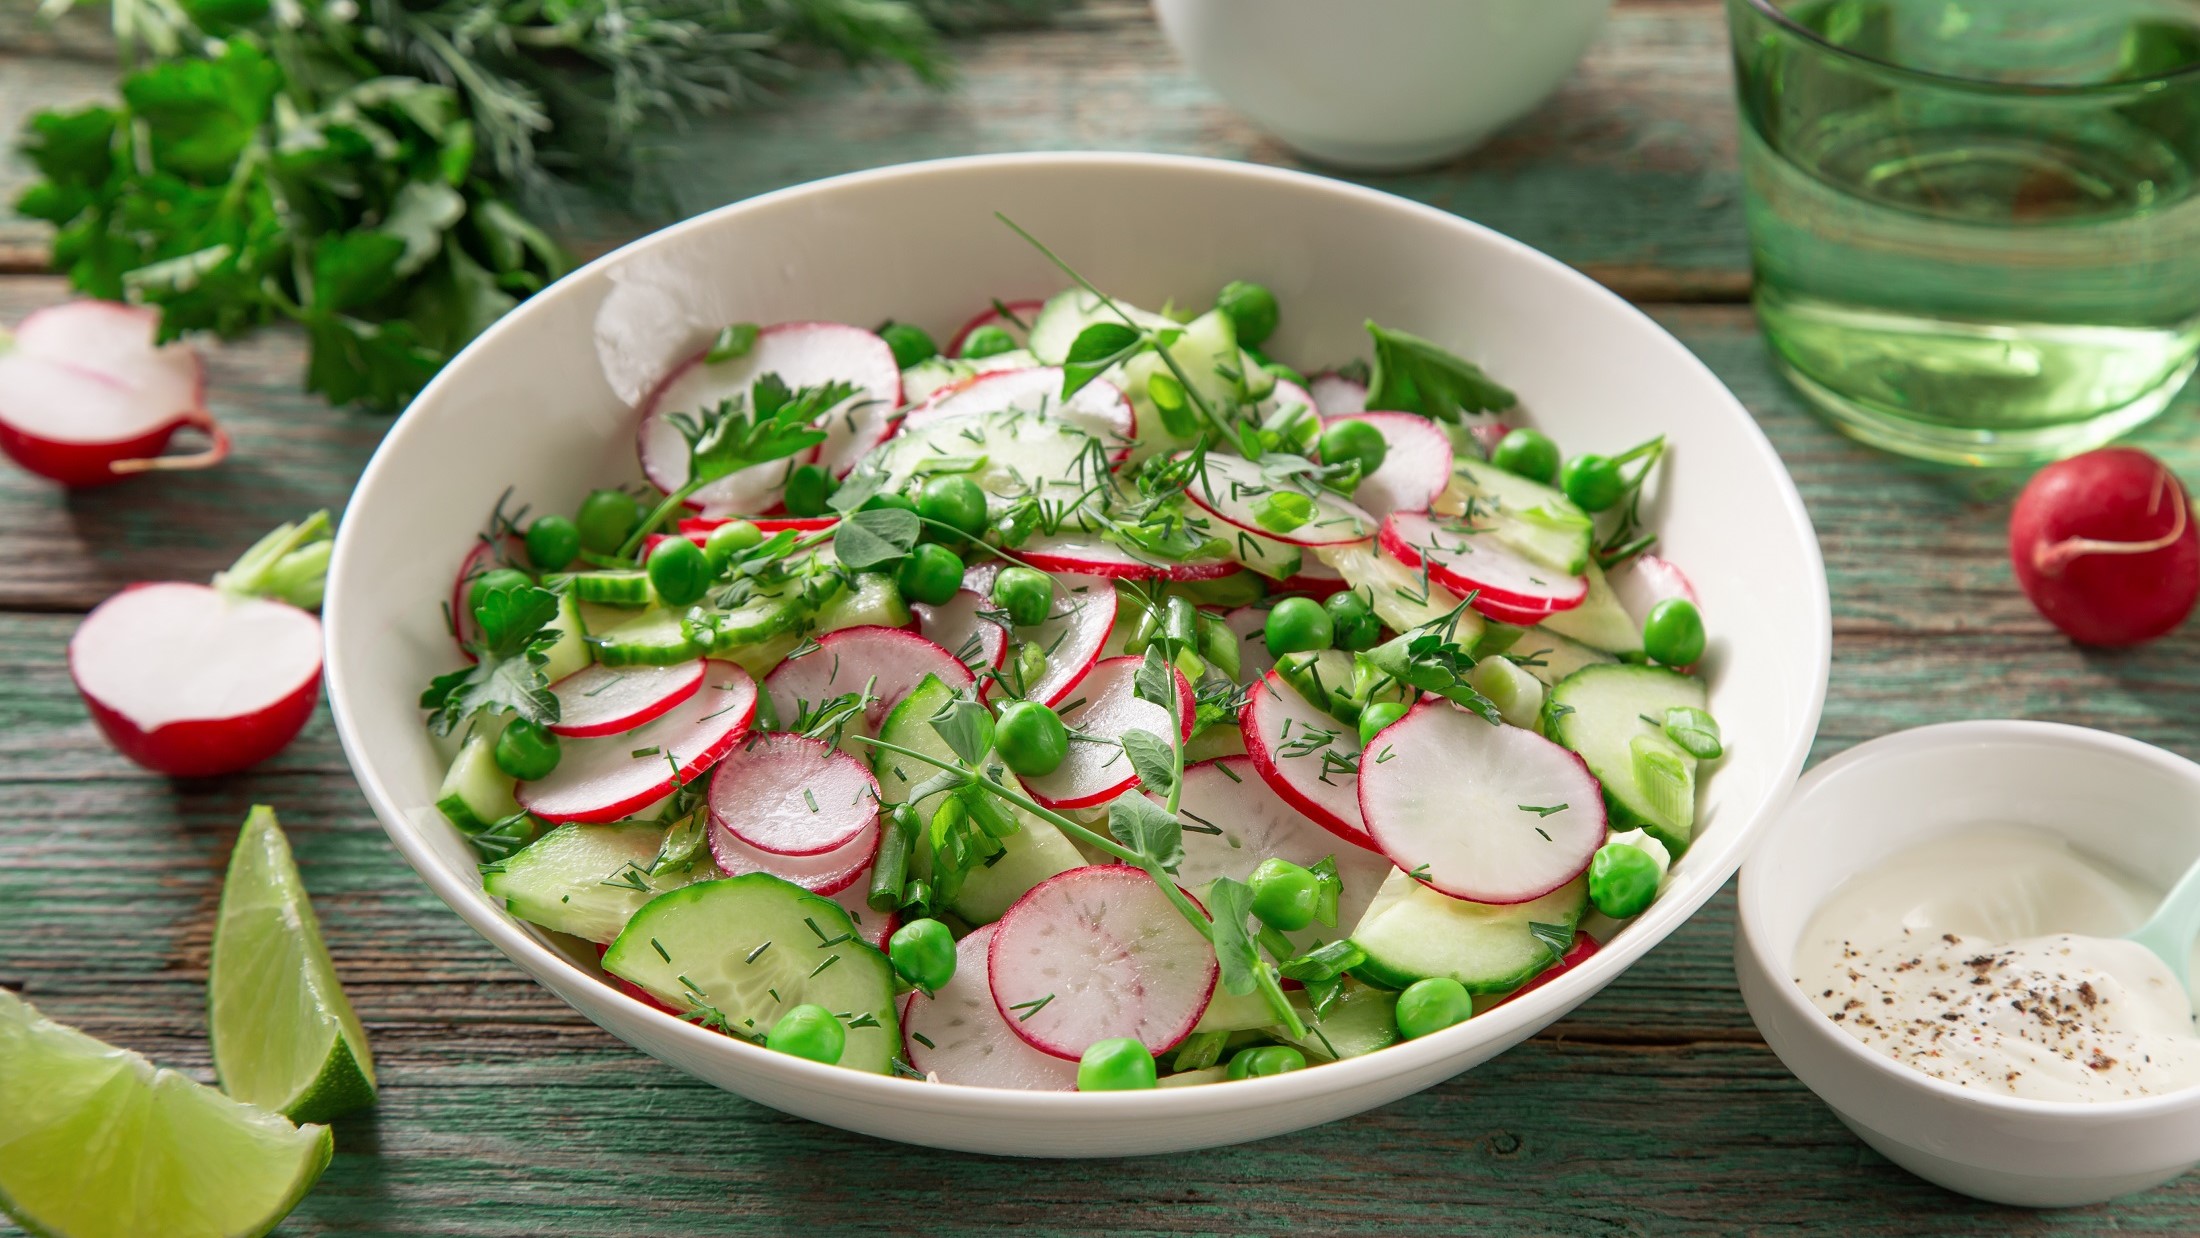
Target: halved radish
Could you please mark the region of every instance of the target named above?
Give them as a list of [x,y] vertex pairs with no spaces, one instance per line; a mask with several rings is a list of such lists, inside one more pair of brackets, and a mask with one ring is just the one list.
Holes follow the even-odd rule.
[[957,357],[971,333],[986,325],[999,326],[1015,339],[1020,348],[1028,341],[1029,327],[1045,304],[1043,299],[1025,299],[1006,302],[996,302],[964,323],[951,337],[943,351],[943,355],[950,358]]
[[758,689],[745,671],[731,662],[704,661],[704,683],[685,701],[639,728],[622,734],[565,742],[557,769],[543,779],[520,783],[516,793],[520,804],[545,821],[599,823],[619,819],[693,781],[731,750],[746,735],[755,710]]
[[986,612],[998,612],[998,605],[982,594],[966,588],[960,590],[946,603],[936,606],[923,603],[910,603],[910,611],[916,616],[923,636],[953,653],[955,657],[974,672],[998,668],[1003,665],[1008,645],[1008,632],[1002,623],[982,616]]
[[789,657],[767,675],[764,685],[780,727],[791,727],[801,714],[837,697],[869,689],[878,698],[866,709],[865,720],[874,731],[889,711],[930,674],[954,691],[964,689],[975,681],[971,671],[951,650],[913,632],[873,624],[837,630],[818,638],[815,647]]
[[1324,372],[1311,377],[1308,388],[1318,412],[1325,417],[1365,412],[1368,389],[1364,384],[1332,372]]
[[1700,608],[1701,602],[1689,578],[1677,565],[1657,555],[1644,553],[1636,556],[1606,573],[1607,582],[1625,610],[1639,624],[1651,609],[1661,602],[1674,598],[1684,599]]
[[[1185,492],[1188,499],[1227,524],[1292,545],[1319,546],[1362,541],[1374,535],[1380,522],[1361,508],[1334,493],[1317,487],[1314,494],[1276,484],[1254,462],[1238,457],[1209,455]],[[1310,501],[1313,513],[1304,523],[1283,532],[1262,524],[1257,516],[1261,505],[1282,491]]]
[[1378,850],[1423,885],[1455,898],[1497,904],[1523,903],[1550,893],[1583,873],[1606,836],[1606,815],[1600,785],[1579,756],[1529,730],[1489,722],[1432,697],[1380,732],[1361,764],[1359,791],[1361,814]]
[[1588,592],[1587,576],[1564,576],[1518,553],[1489,532],[1462,521],[1437,519],[1423,513],[1393,512],[1384,522],[1380,538],[1382,547],[1406,567],[1418,570],[1426,561],[1430,578],[1461,598],[1472,595],[1471,608],[1489,619],[1531,626],[1553,614],[1580,606]]
[[1106,444],[1112,463],[1126,460],[1137,433],[1133,405],[1118,387],[1103,380],[1091,382],[1065,401],[1060,398],[1064,372],[1057,366],[984,373],[937,391],[903,418],[904,427],[914,427],[946,416],[1013,411],[1060,420],[1074,426]]
[[841,850],[878,822],[878,784],[863,763],[822,741],[791,734],[761,734],[736,747],[713,769],[708,800],[712,826],[758,851],[784,857],[814,857]]
[[997,923],[988,952],[989,982],[995,1007],[1015,1035],[1043,1053],[1075,1062],[1094,1041],[1120,1037],[1136,1039],[1156,1055],[1173,1047],[1191,1032],[1210,1000],[1219,973],[1213,949],[1143,869],[1126,865],[1076,867],[1040,883],[1018,900]]
[[1274,667],[1276,660],[1266,647],[1265,624],[1271,605],[1249,605],[1226,612],[1223,623],[1240,638],[1240,672],[1237,678],[1242,682],[1250,682],[1263,676]]
[[702,685],[706,671],[700,660],[671,666],[640,666],[620,668],[592,665],[563,678],[551,687],[560,704],[559,721],[548,728],[563,737],[584,738],[620,734],[648,723],[690,698]]
[[1184,581],[1219,579],[1241,571],[1240,565],[1226,559],[1179,562],[1143,559],[1093,534],[1065,531],[1053,534],[1037,533],[1013,551],[1019,559],[1040,570],[1135,580],[1157,578]]
[[143,767],[180,778],[229,774],[267,759],[288,744],[310,719],[318,698],[321,670],[322,626],[313,614],[282,602],[230,594],[205,585],[179,582],[131,585],[99,605],[81,623],[68,644],[68,663],[73,681],[98,726],[120,753]]
[[[1054,573],[1055,605],[1047,619],[1021,635],[1047,652],[1047,667],[1036,683],[1026,685],[1026,697],[1054,707],[1069,698],[1098,660],[1116,619],[1117,596],[1110,580],[1096,576]],[[1001,570],[997,561],[975,564],[965,573],[964,588],[989,595],[993,577]],[[989,696],[995,688],[990,680],[984,689]]]
[[1272,670],[1250,685],[1240,720],[1248,754],[1260,774],[1280,797],[1325,829],[1353,845],[1375,850],[1373,842],[1360,817],[1357,768],[1361,754],[1357,733],[1307,702]]
[[[197,354],[183,343],[155,346],[160,314],[153,309],[85,299],[32,312],[11,335],[0,329],[0,449],[27,470],[69,486],[99,485],[145,471],[207,468],[223,461],[230,441],[205,408],[203,371]],[[210,439],[203,451],[173,456],[162,455],[175,432],[189,426]]]
[[1015,1033],[994,1003],[989,977],[989,953],[995,925],[979,926],[957,944],[955,973],[948,983],[930,996],[914,990],[906,997],[901,1015],[906,1059],[914,1069],[944,1083],[1038,1091],[1075,1091],[1078,1065],[1033,1048]]
[[1374,473],[1362,479],[1352,496],[1355,503],[1380,520],[1395,511],[1424,512],[1450,482],[1453,458],[1450,439],[1429,419],[1409,413],[1378,412],[1326,418],[1324,427],[1353,420],[1372,426],[1381,434],[1387,446],[1384,461]]
[[709,832],[709,843],[715,863],[730,876],[763,871],[824,896],[837,895],[857,885],[875,859],[881,835],[876,819],[841,848],[812,856],[789,856],[763,851],[734,836],[715,820]]
[[1394,867],[1386,857],[1347,843],[1317,824],[1275,792],[1247,756],[1231,756],[1187,766],[1180,802],[1184,858],[1176,874],[1185,887],[1198,891],[1219,877],[1245,881],[1263,860],[1274,857],[1307,867],[1334,856],[1342,886],[1335,926],[1314,926],[1290,938],[1301,945],[1318,936],[1331,941],[1349,932]]
[[[1059,712],[1071,735],[1064,761],[1052,774],[1024,779],[1027,792],[1039,803],[1058,812],[1106,803],[1138,784],[1137,775],[1119,740],[1126,731],[1138,729],[1166,738],[1170,727],[1167,709],[1135,695],[1135,678],[1143,658],[1124,656],[1098,661],[1077,687],[1077,699]],[[1181,672],[1171,668],[1177,687],[1181,738],[1190,739],[1195,705],[1191,687]]]

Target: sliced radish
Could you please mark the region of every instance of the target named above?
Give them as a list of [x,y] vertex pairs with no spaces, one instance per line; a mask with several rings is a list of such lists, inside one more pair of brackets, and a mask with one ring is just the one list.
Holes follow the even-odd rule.
[[1373,841],[1361,820],[1357,779],[1360,747],[1356,731],[1308,703],[1272,670],[1250,685],[1240,720],[1248,754],[1260,774],[1280,797],[1325,829],[1351,844],[1374,851]]
[[1640,554],[1606,573],[1606,580],[1624,609],[1639,624],[1651,609],[1661,602],[1675,598],[1684,599],[1700,608],[1701,602],[1689,578],[1679,567],[1668,560],[1654,554]]
[[965,689],[975,681],[971,670],[948,648],[906,629],[867,625],[833,631],[817,639],[815,647],[785,659],[763,682],[780,727],[790,727],[801,714],[837,697],[869,689],[877,698],[865,711],[866,722],[874,731],[889,711],[931,674],[952,690]]
[[576,738],[598,737],[623,733],[656,719],[691,697],[702,685],[705,675],[703,663],[697,661],[671,666],[638,666],[619,669],[592,664],[551,686],[560,703],[560,720],[548,729],[562,736]]
[[785,856],[757,849],[734,836],[714,820],[708,837],[714,860],[729,876],[762,871],[822,895],[833,896],[855,887],[874,862],[881,837],[876,820],[841,848],[813,856]]
[[1307,867],[1334,856],[1341,883],[1336,926],[1313,926],[1304,934],[1333,940],[1349,932],[1394,867],[1386,857],[1345,842],[1318,825],[1275,792],[1247,756],[1232,756],[1198,763],[1186,768],[1179,809],[1186,822],[1181,839],[1185,857],[1178,870],[1178,879],[1194,891],[1221,877],[1244,881],[1263,860],[1274,857]]
[[1488,420],[1474,422],[1466,428],[1485,458],[1493,455],[1498,445],[1511,431],[1513,427],[1501,421]]
[[[685,1012],[660,1001],[645,989],[605,970],[600,977],[615,989],[653,1008],[677,1017],[684,1017]],[[608,951],[610,943],[595,943],[599,962]]]
[[[766,537],[782,531],[811,532],[829,529],[838,524],[839,516],[801,517],[748,518]],[[705,540],[711,531],[740,517],[698,517],[683,517],[678,523],[679,531],[698,541]]]
[[1393,512],[1383,524],[1380,545],[1407,568],[1418,570],[1426,561],[1430,578],[1460,597],[1472,596],[1471,607],[1481,615],[1501,622],[1532,625],[1553,614],[1580,606],[1588,592],[1587,576],[1564,576],[1516,552],[1492,534],[1461,521],[1436,519],[1424,513]]
[[1077,867],[1040,883],[1018,900],[998,922],[989,949],[989,979],[994,1005],[1015,1035],[1044,1053],[1075,1062],[1093,1042],[1120,1037],[1134,1038],[1157,1054],[1172,1048],[1191,1032],[1211,998],[1219,970],[1212,948],[1143,869],[1125,865]]
[[[1024,779],[1027,792],[1044,806],[1059,811],[1084,808],[1108,802],[1138,784],[1137,774],[1119,741],[1124,733],[1135,728],[1165,738],[1171,725],[1166,708],[1136,696],[1135,678],[1143,658],[1124,656],[1098,661],[1077,687],[1077,699],[1061,710],[1061,719],[1071,733],[1065,760],[1052,774]],[[1171,668],[1177,687],[1181,738],[1189,740],[1195,708],[1191,687],[1181,672]]]
[[906,1059],[913,1068],[944,1083],[1038,1091],[1074,1091],[1078,1064],[1038,1051],[1016,1034],[995,1004],[991,989],[988,957],[996,926],[985,924],[957,943],[955,972],[948,983],[930,996],[914,991],[907,996],[901,1013]]
[[545,821],[599,823],[619,819],[691,782],[717,762],[746,735],[755,710],[758,690],[746,672],[732,662],[704,661],[704,683],[688,699],[640,728],[618,735],[566,742],[557,768],[545,778],[521,783],[516,792],[521,805]]
[[1301,594],[1320,600],[1349,587],[1349,583],[1337,569],[1316,556],[1305,556],[1298,573],[1278,583],[1273,592],[1280,594]]
[[901,915],[897,912],[878,912],[868,905],[869,882],[860,880],[828,896],[845,910],[856,927],[859,938],[872,947],[884,951],[893,932],[901,926]]
[[1387,449],[1383,463],[1354,490],[1353,501],[1379,520],[1395,511],[1422,512],[1449,485],[1453,461],[1451,442],[1441,429],[1426,418],[1409,413],[1377,412],[1325,419],[1324,427],[1351,420],[1372,426],[1383,436]]
[[67,647],[70,673],[95,722],[121,753],[143,767],[181,778],[233,773],[268,758],[288,744],[310,719],[319,695],[322,635],[317,617],[285,603],[231,595],[198,583],[132,585],[96,607],[78,627]]
[[1514,904],[1542,897],[1583,873],[1606,836],[1606,815],[1599,784],[1578,755],[1526,729],[1490,723],[1443,700],[1429,698],[1380,733],[1360,768],[1359,795],[1362,816],[1378,850],[1419,882],[1451,897],[1485,903]]
[[520,539],[508,536],[494,541],[486,536],[477,536],[462,562],[454,582],[449,612],[450,626],[454,638],[469,661],[476,659],[469,647],[479,642],[479,635],[469,597],[474,580],[492,570],[520,562],[525,548]]
[[999,326],[1015,339],[1019,348],[1024,347],[1028,341],[1029,327],[1045,304],[1044,300],[1027,299],[1004,302],[996,302],[964,323],[951,337],[942,354],[950,358],[958,357],[964,344],[973,332],[984,326]]
[[[753,383],[766,374],[776,374],[793,390],[838,381],[853,383],[857,393],[818,422],[828,438],[807,456],[840,476],[893,432],[891,416],[901,400],[900,376],[889,346],[875,334],[843,323],[795,322],[764,328],[746,356],[711,365],[700,353],[678,366],[645,401],[638,443],[643,471],[655,485],[669,494],[687,481],[688,445],[668,417],[674,413],[692,414],[727,399],[748,399]],[[747,468],[696,491],[688,504],[709,514],[762,512],[775,507],[790,461],[780,460]]]
[[1311,377],[1309,389],[1318,412],[1325,417],[1365,412],[1368,389],[1364,384],[1331,372],[1324,372]]
[[998,605],[984,595],[969,589],[961,589],[946,603],[936,606],[923,603],[910,603],[910,609],[919,621],[921,635],[951,652],[973,672],[998,668],[1003,665],[1008,647],[1008,632],[1001,622],[982,616],[986,613],[999,611]]
[[1014,550],[1018,558],[1041,571],[1078,573],[1120,579],[1144,579],[1159,578],[1180,581],[1212,580],[1232,575],[1242,568],[1230,560],[1203,560],[1180,562],[1142,559],[1094,534],[1065,531],[1054,534],[1036,534]]
[[714,830],[722,830],[752,849],[781,857],[814,857],[841,850],[878,822],[878,783],[863,763],[820,740],[789,734],[764,734],[753,737],[722,759],[712,772],[708,803]]
[[[1037,682],[1027,686],[1026,697],[1054,707],[1069,698],[1098,660],[1116,619],[1117,597],[1111,581],[1097,576],[1055,573],[1055,604],[1047,619],[1021,636],[1047,652],[1047,669]],[[964,588],[989,595],[993,577],[1001,567],[995,561],[972,566],[965,574]],[[984,690],[989,694],[994,689],[989,681]]]
[[1231,610],[1224,615],[1224,624],[1240,638],[1240,672],[1238,678],[1241,682],[1250,682],[1263,676],[1275,666],[1275,659],[1266,646],[1265,623],[1271,607],[1266,605],[1249,605]]
[[[155,345],[160,318],[157,310],[86,299],[35,311],[21,322],[12,337],[0,329],[0,449],[27,470],[69,486],[98,485],[145,471],[207,468],[223,461],[230,441],[205,408],[203,371],[197,354],[184,344]],[[173,456],[162,455],[175,432],[189,426],[211,440],[203,451]]]
[[1210,455],[1184,493],[1193,503],[1230,525],[1292,545],[1319,546],[1362,541],[1374,535],[1380,522],[1351,502],[1325,489],[1309,495],[1293,487],[1290,492],[1312,501],[1313,516],[1295,528],[1281,532],[1261,524],[1256,514],[1260,505],[1283,488],[1273,483],[1256,463],[1239,457]]
[[1571,946],[1562,958],[1495,1003],[1502,1006],[1554,981],[1592,957],[1600,948],[1600,943],[1587,933],[1577,931]]
[[1014,411],[1065,422],[1100,440],[1107,448],[1112,462],[1119,463],[1126,459],[1137,435],[1133,405],[1118,387],[1103,380],[1091,382],[1066,401],[1060,399],[1064,373],[1059,367],[1041,367],[981,374],[939,390],[905,416],[904,427],[915,427],[946,416]]

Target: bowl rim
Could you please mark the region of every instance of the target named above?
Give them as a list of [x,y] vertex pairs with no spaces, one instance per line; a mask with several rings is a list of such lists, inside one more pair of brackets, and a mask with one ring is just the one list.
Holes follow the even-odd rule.
[[[1800,641],[1809,676],[1808,698],[1766,796],[1751,818],[1739,821],[1722,862],[1692,875],[1693,888],[1667,895],[1584,962],[1535,990],[1445,1030],[1316,1069],[1242,1081],[1229,1088],[1174,1088],[1093,1094],[939,1085],[892,1075],[874,1075],[811,1062],[722,1035],[629,998],[575,965],[490,901],[480,886],[445,872],[377,772],[348,706],[354,698],[387,686],[351,683],[339,657],[325,658],[330,706],[348,764],[386,834],[425,885],[482,936],[593,1023],[640,1021],[654,1042],[701,1058],[717,1054],[744,1072],[774,1072],[814,1094],[893,1109],[911,1104],[994,1114],[1006,1120],[1055,1120],[1084,1117],[1172,1119],[1227,1114],[1337,1095],[1434,1068],[1490,1043],[1510,1048],[1601,989],[1699,910],[1736,871],[1749,848],[1741,841],[1768,826],[1803,767],[1822,714],[1831,667],[1831,599],[1814,526],[1784,463],[1748,410],[1705,363],[1640,309],[1560,260],[1464,217],[1379,190],[1291,169],[1200,156],[1104,151],[1048,151],[963,156],[890,165],[797,184],[715,208],[632,240],[572,271],[497,321],[452,359],[391,424],[355,486],[353,499],[389,482],[391,448],[419,424],[412,412],[435,401],[475,352],[518,331],[558,299],[576,296],[611,266],[791,199],[827,195],[847,187],[1002,169],[1140,169],[1239,181],[1249,192],[1278,187],[1321,194],[1367,208],[1419,217],[1525,263],[1580,294],[1622,310],[1651,335],[1651,344],[1708,379],[1707,400],[1722,403],[1742,440],[1771,474],[1786,522],[1803,532],[1810,608],[1819,618]],[[346,519],[338,529],[323,613],[330,653],[348,638],[349,561],[362,534]],[[564,994],[601,989],[603,1016]]]
[[[1789,974],[1789,960],[1774,957],[1769,947],[1768,903],[1774,896],[1761,876],[1765,862],[1761,847],[1740,870],[1736,932],[1789,1021],[1810,1026],[1804,1034],[1837,1045],[1835,1052],[1851,1066],[1959,1106],[2020,1119],[2109,1121],[2142,1118],[2200,1106],[2200,1086],[2144,1097],[2098,1101],[2051,1101],[1978,1092],[1922,1073],[1876,1052],[1835,1026],[1811,1003]],[[1955,746],[2008,745],[2014,742],[2043,743],[2138,760],[2200,788],[2200,764],[2158,746],[2116,733],[2072,724],[2028,719],[1977,719],[1930,724],[1900,730],[1859,743],[1817,765],[1798,782],[1774,819],[1768,838],[1833,776],[1882,759]],[[1815,892],[1812,914],[1837,887],[1829,885]],[[1751,1010],[1762,1034],[1764,1019]]]

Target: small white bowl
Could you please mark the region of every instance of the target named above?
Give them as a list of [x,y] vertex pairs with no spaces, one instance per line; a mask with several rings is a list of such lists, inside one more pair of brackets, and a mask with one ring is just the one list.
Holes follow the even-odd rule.
[[2165,885],[2200,855],[2200,765],[2136,740],[2085,728],[2028,721],[1980,721],[1921,727],[1859,745],[1817,767],[1801,781],[1783,814],[1742,870],[1735,964],[1744,1000],[1771,1049],[1867,1144],[1922,1178],[1978,1199],[2035,1207],[2081,1206],[2158,1185],[2200,1164],[2200,1089],[2104,1103],[2056,1103],[1979,1093],[1925,1075],[1865,1047],[1823,1015],[1794,981],[1791,963],[1800,935],[1826,897],[1849,878],[1922,841],[1976,824],[2030,825],[2056,832],[2106,865]]
[[1348,169],[1382,171],[1430,165],[1462,153],[1529,111],[1554,91],[1583,53],[1606,15],[1610,0],[1218,0],[1154,0],[1161,25],[1180,56],[1225,102],[1314,160]]

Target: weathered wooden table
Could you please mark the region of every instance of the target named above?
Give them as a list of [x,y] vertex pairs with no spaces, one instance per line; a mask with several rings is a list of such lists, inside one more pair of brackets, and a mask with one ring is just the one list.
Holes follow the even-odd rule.
[[[222,861],[248,804],[279,805],[382,1069],[382,1104],[337,1126],[337,1160],[283,1233],[527,1234],[1342,1233],[1930,1235],[2121,1231],[2200,1234],[2200,1177],[2095,1209],[2043,1214],[1980,1206],[1915,1180],[1865,1148],[1767,1052],[1742,1008],[1730,969],[1731,890],[1573,1017],[1475,1072],[1368,1115],[1250,1146],[1135,1162],[1009,1162],[897,1147],[779,1115],[696,1082],[612,1040],[527,979],[431,897],[387,843],[350,779],[325,713],[288,752],[250,776],[197,784],[150,778],[105,748],[68,684],[63,646],[79,614],[131,579],[204,578],[278,520],[342,502],[386,422],[300,397],[298,340],[278,332],[209,352],[215,413],[237,434],[237,456],[221,469],[69,496],[0,468],[0,985],[25,988],[51,1014],[174,1065],[206,1071],[201,989]],[[1896,728],[1955,718],[2032,716],[2106,727],[2200,757],[2200,625],[2131,654],[2080,653],[2040,623],[2011,584],[2002,545],[2007,490],[1905,467],[1830,434],[1773,377],[1749,312],[1723,25],[1717,0],[1622,0],[1588,62],[1555,101],[1475,155],[1435,171],[1368,182],[1477,218],[1577,265],[1644,305],[1717,371],[1756,414],[1798,480],[1818,527],[1833,585],[1836,661],[1817,756]],[[1098,0],[1052,29],[969,45],[961,91],[937,97],[884,78],[831,77],[780,112],[684,135],[679,206],[689,211],[826,174],[907,159],[1018,148],[1139,148],[1290,162],[1179,69],[1138,2]],[[0,14],[17,51],[0,55],[0,132],[36,107],[96,96],[113,76],[98,39],[39,34]],[[0,212],[0,322],[67,295],[43,270],[39,231]],[[2186,477],[2200,476],[2200,448],[2186,404],[2145,435]],[[583,249],[624,239],[617,224],[575,223]],[[0,170],[0,200],[24,173]]]

